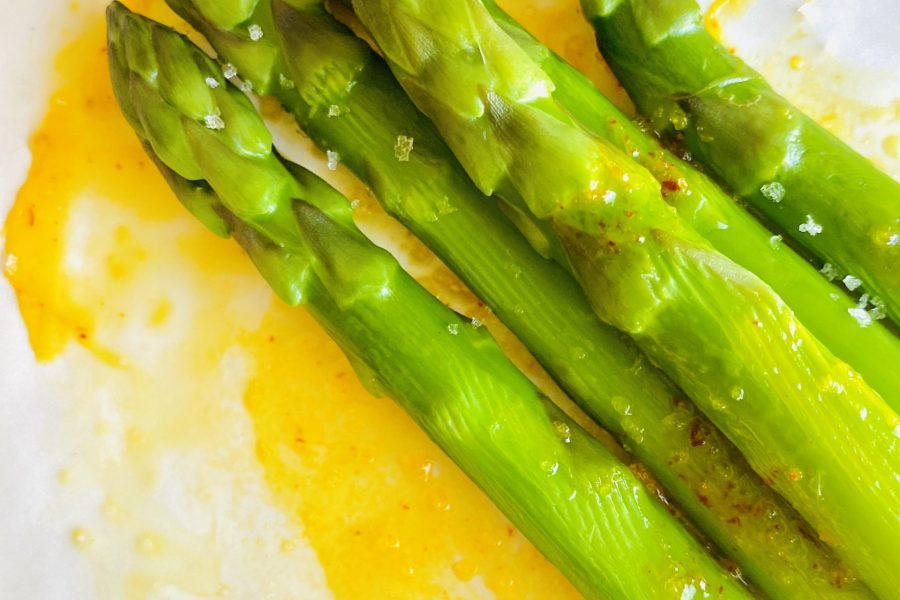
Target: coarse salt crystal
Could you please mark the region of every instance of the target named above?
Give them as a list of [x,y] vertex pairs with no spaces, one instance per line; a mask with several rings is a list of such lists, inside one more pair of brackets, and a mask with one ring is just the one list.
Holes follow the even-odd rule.
[[807,215],[807,221],[799,226],[799,231],[806,233],[814,237],[819,234],[823,232],[823,227],[815,221],[811,215]]
[[837,271],[834,266],[830,263],[825,263],[823,267],[820,269],[820,273],[822,273],[829,281],[833,281],[839,276]]
[[295,88],[295,84],[292,80],[288,78],[281,72],[279,75],[279,83],[282,88],[288,90]]
[[235,66],[230,63],[226,63],[223,67],[223,74],[226,79],[231,79],[237,76],[237,70]]
[[219,81],[215,78],[210,76],[205,79],[205,82],[208,87],[212,89],[215,89],[219,87]]
[[895,246],[900,245],[900,234],[895,233],[890,236],[887,242],[888,247],[889,246]]
[[212,130],[220,130],[225,128],[225,124],[221,116],[217,114],[207,115],[204,119],[204,123],[206,127]]
[[873,320],[870,314],[866,310],[859,308],[849,308],[848,312],[859,324],[863,328],[870,326],[872,324]]
[[251,24],[248,29],[249,36],[252,41],[259,41],[264,36],[264,32],[260,26],[256,24]]
[[849,291],[854,291],[862,285],[862,281],[856,277],[851,275],[847,275],[842,281],[846,287]]
[[603,195],[604,203],[611,205],[615,203],[617,196],[616,192],[612,190],[607,190]]
[[18,257],[13,254],[8,254],[5,261],[4,266],[4,271],[7,276],[11,276],[15,274],[17,270],[18,266]]
[[328,118],[332,118],[340,116],[341,112],[340,106],[333,104],[329,107],[328,114]]
[[455,323],[451,324],[450,323],[447,327],[449,333],[454,336],[458,335],[459,331],[459,325]]
[[785,193],[785,188],[780,182],[772,182],[761,186],[760,191],[764,197],[775,203],[779,203],[783,200]]
[[408,162],[412,151],[414,147],[414,138],[403,135],[399,135],[397,138],[394,150],[396,159],[401,162]]
[[340,159],[339,153],[330,150],[326,151],[327,161],[327,165],[328,169],[333,171],[337,169]]

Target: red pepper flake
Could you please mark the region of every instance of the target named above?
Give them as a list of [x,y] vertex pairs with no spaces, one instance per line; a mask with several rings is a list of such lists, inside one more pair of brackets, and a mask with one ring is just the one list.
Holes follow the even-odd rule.
[[665,180],[661,182],[661,186],[664,193],[669,192],[676,192],[680,191],[680,187],[677,181],[673,180]]
[[702,423],[703,422],[695,421],[692,425],[690,433],[690,442],[692,447],[697,447],[704,444],[708,432]]

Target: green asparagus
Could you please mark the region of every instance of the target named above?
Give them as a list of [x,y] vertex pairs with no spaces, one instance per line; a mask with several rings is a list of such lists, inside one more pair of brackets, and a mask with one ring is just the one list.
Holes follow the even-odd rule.
[[664,199],[675,208],[677,213],[724,255],[754,273],[774,289],[797,314],[801,322],[839,358],[851,365],[897,411],[900,406],[900,339],[878,322],[862,328],[857,319],[859,305],[845,294],[837,292],[832,285],[803,258],[771,233],[705,175],[661,146],[655,137],[641,129],[595,88],[591,81],[534,39],[491,0],[486,0],[485,4],[497,22],[544,70],[556,86],[553,97],[582,124],[634,158],[636,162],[649,170],[660,183]]
[[[409,277],[391,256],[367,240],[353,225],[349,202],[311,173],[282,161],[272,150],[270,135],[250,102],[224,79],[216,64],[185,38],[114,3],[108,9],[110,67],[116,96],[126,117],[184,205],[217,233],[234,235],[275,290],[290,304],[304,303],[348,355],[362,377],[397,400],[419,424],[588,597],[677,598],[701,589],[718,597],[750,597],[649,494],[630,471],[605,448],[564,416],[514,367],[487,332],[474,327],[442,305]],[[240,165],[243,184],[237,187],[229,171]]]
[[553,97],[554,83],[515,41],[503,32],[478,0],[354,0],[352,5],[411,98],[431,119],[484,194],[496,193],[533,226],[522,228],[537,248],[565,250],[565,263],[573,270],[600,318],[632,336],[656,364],[662,367],[743,452],[753,468],[796,507],[878,594],[900,589],[900,572],[894,548],[900,537],[900,479],[897,440],[900,435],[900,418],[854,371],[835,357],[799,323],[784,302],[756,276],[727,259],[677,216],[662,198],[657,180],[608,142],[588,134]]
[[855,289],[862,281],[867,300],[874,297],[875,308],[865,311],[868,301],[861,301],[862,308],[851,309],[864,327],[885,311],[900,324],[900,185],[777,94],[764,79],[715,40],[704,28],[701,12],[694,0],[582,0],[585,14],[594,23],[603,54],[643,114],[650,117],[653,127],[671,136],[678,135],[694,155],[755,208],[830,266],[829,273],[840,272],[848,288]]
[[[371,187],[386,209],[426,242],[514,331],[569,394],[599,423],[615,434],[666,487],[667,492],[756,584],[778,597],[866,597],[868,593],[825,548],[806,537],[806,525],[749,468],[738,451],[659,372],[644,363],[641,354],[619,334],[598,320],[575,282],[560,269],[539,257],[493,204],[475,189],[426,119],[412,105],[381,60],[367,46],[325,12],[321,1],[304,3],[300,9],[275,2],[277,19],[269,12],[272,2],[260,2],[255,12],[237,26],[211,21],[189,0],[169,0],[178,13],[206,35],[221,57],[259,92],[274,95],[293,112],[302,128],[325,150],[333,152]],[[398,135],[412,141],[412,151],[395,154]],[[251,23],[259,27],[256,41],[248,35]]]

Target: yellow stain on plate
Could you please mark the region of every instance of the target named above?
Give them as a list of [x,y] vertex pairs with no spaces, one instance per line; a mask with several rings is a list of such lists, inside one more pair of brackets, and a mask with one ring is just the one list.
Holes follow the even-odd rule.
[[[360,384],[343,355],[305,310],[288,308],[272,298],[235,244],[203,231],[178,204],[119,113],[108,80],[103,22],[98,14],[81,36],[60,52],[57,62],[61,82],[32,141],[33,165],[5,224],[7,258],[4,272],[14,288],[36,357],[47,362],[67,355],[72,342],[85,347],[103,378],[90,382],[84,398],[95,403],[94,389],[112,386],[114,415],[103,404],[80,406],[82,417],[95,420],[94,435],[122,457],[110,467],[101,451],[87,452],[67,468],[78,482],[93,467],[106,494],[85,523],[72,523],[72,542],[88,556],[109,556],[114,563],[95,563],[113,597],[145,597],[169,586],[206,593],[229,591],[216,582],[228,561],[213,553],[203,556],[197,539],[164,529],[141,502],[158,489],[159,462],[188,448],[215,448],[224,416],[216,398],[229,393],[230,353],[239,348],[245,409],[254,434],[231,444],[252,445],[256,463],[246,465],[223,450],[203,458],[219,470],[262,471],[271,501],[303,534],[279,537],[274,551],[293,560],[312,560],[299,551],[311,545],[336,598],[418,598],[579,598],[570,585],[390,399],[372,397]],[[452,299],[492,326],[497,320],[413,239],[398,230],[402,243],[427,270],[423,281],[444,299]],[[131,8],[169,22],[176,22],[160,0],[130,1]],[[188,496],[213,503],[215,486],[199,480]],[[545,25],[572,22],[574,2],[567,2],[566,16],[543,20],[537,12],[529,20]],[[370,225],[387,220],[369,200],[361,212]],[[149,350],[163,332],[178,337],[177,345]],[[532,377],[544,377],[532,359],[521,358]],[[115,558],[138,566],[116,576]],[[564,43],[564,52],[579,54]]]
[[[62,76],[61,87],[51,97],[48,111],[41,126],[31,139],[32,163],[29,175],[7,217],[5,228],[7,255],[5,273],[16,292],[22,316],[27,326],[32,347],[39,361],[52,359],[72,340],[94,351],[106,361],[115,362],[115,357],[94,342],[95,317],[93,307],[74,300],[72,291],[91,282],[74,281],[65,270],[64,249],[70,208],[82,193],[88,192],[103,197],[115,198],[127,195],[130,207],[149,220],[169,217],[178,207],[158,200],[166,189],[124,122],[107,116],[116,109],[108,80],[103,24],[97,23],[82,37],[58,54],[56,69]],[[110,275],[124,278],[141,260],[144,249],[128,243],[129,231],[122,229],[113,234],[119,243],[116,252],[107,258]],[[132,2],[136,8],[157,16],[165,13],[151,2]]]
[[454,465],[391,400],[371,397],[361,386],[340,350],[326,337],[307,313],[278,306],[269,313],[261,331],[249,336],[247,342],[257,360],[259,372],[247,391],[247,406],[256,422],[258,456],[282,505],[303,521],[306,535],[315,548],[336,598],[370,598],[375,589],[382,598],[578,598],[570,586]]

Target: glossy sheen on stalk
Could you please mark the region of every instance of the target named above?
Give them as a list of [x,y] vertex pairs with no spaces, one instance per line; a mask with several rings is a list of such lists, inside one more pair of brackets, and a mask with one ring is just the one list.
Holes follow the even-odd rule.
[[[253,147],[256,159],[271,156],[271,141],[257,112],[247,101],[226,112],[215,100],[209,104],[207,88],[238,96],[237,90],[215,76],[211,61],[183,37],[114,3],[108,11],[110,63],[116,94],[124,112],[183,203],[218,232],[230,231],[248,252],[269,282],[278,290],[300,290],[288,300],[304,303],[347,353],[363,380],[395,398],[437,443],[588,596],[598,597],[608,591],[622,598],[682,597],[686,590],[706,590],[719,597],[748,597],[743,588],[724,572],[611,453],[563,415],[508,360],[489,333],[466,322],[431,296],[403,271],[393,257],[370,242],[353,226],[349,202],[302,168],[276,161],[255,171],[245,171],[262,199],[291,188],[285,201],[296,225],[290,247],[274,241],[230,208],[232,182],[220,179],[234,157]],[[208,129],[207,149],[185,148],[181,141],[196,126]],[[204,115],[220,110],[226,124],[210,127]],[[147,123],[160,126],[151,135]],[[229,133],[230,124],[241,126]]]
[[663,198],[696,230],[724,255],[754,273],[774,289],[796,313],[801,322],[838,357],[850,364],[897,411],[900,407],[900,339],[877,321],[863,328],[850,311],[859,305],[837,289],[803,258],[770,232],[705,175],[661,146],[657,139],[629,119],[584,76],[532,37],[490,0],[485,0],[485,4],[499,24],[544,70],[556,86],[552,95],[570,114],[594,133],[606,139],[652,173],[660,183]]
[[[188,1],[169,0],[176,10],[210,38],[222,59],[239,66],[242,77],[263,93],[272,93],[293,112],[301,126],[322,149],[338,153],[342,161],[370,186],[386,209],[414,231],[502,318],[557,380],[590,415],[617,436],[667,488],[667,492],[749,577],[776,595],[865,597],[868,593],[830,553],[807,537],[804,523],[749,468],[741,455],[706,419],[617,332],[599,321],[575,283],[559,268],[538,256],[491,202],[475,189],[425,117],[412,105],[381,60],[361,41],[326,13],[321,2],[310,2],[300,9],[274,2],[277,19],[265,13],[266,1],[248,21],[232,28],[206,20]],[[398,160],[395,148],[399,134],[415,141],[411,152]],[[255,41],[247,37],[249,23],[269,23],[261,28],[263,37]]]
[[794,505],[861,575],[880,591],[900,589],[895,546],[900,537],[900,459],[897,447],[900,419],[862,379],[806,331],[779,297],[759,279],[723,256],[684,223],[662,198],[657,180],[609,143],[586,133],[552,97],[554,85],[547,75],[493,20],[478,0],[353,0],[354,9],[373,36],[409,95],[437,126],[476,184],[486,193],[496,193],[537,225],[529,231],[537,246],[553,248],[538,237],[551,229],[599,316],[632,336],[659,366],[663,367],[744,453],[751,465]]
[[[883,300],[885,307],[871,314],[887,311],[895,322],[900,324],[900,185],[777,94],[762,77],[721,45],[704,29],[701,12],[694,0],[581,0],[585,13],[596,27],[602,53],[642,112],[650,118],[654,127],[673,137],[680,133],[693,154],[764,215],[841,274],[862,279],[866,293]],[[863,324],[872,316],[856,312]]]

